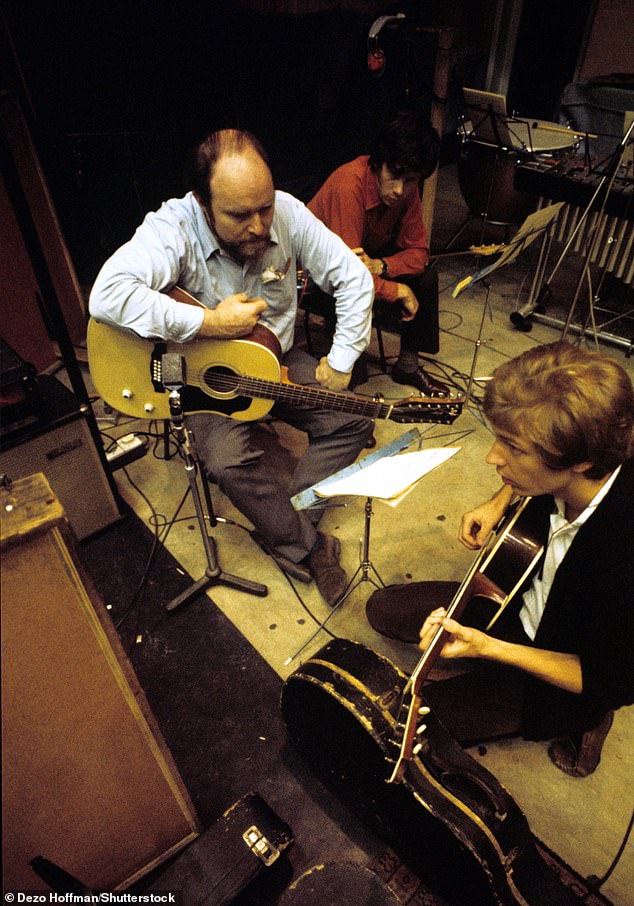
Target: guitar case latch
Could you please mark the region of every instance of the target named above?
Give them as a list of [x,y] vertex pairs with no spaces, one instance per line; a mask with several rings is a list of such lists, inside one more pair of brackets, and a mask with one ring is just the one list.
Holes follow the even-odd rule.
[[243,839],[249,848],[263,863],[267,867],[271,865],[277,860],[280,855],[280,851],[265,837],[256,825],[252,825],[243,835]]

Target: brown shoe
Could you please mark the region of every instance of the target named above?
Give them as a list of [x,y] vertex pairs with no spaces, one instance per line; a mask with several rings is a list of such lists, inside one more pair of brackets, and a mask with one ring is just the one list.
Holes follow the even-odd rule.
[[316,543],[309,555],[307,561],[308,568],[315,581],[322,596],[329,606],[333,607],[343,595],[348,583],[347,575],[340,565],[339,560],[341,549],[341,542],[333,536],[318,532]]
[[584,733],[578,746],[568,737],[554,740],[549,747],[548,752],[550,758],[557,767],[568,775],[576,777],[585,777],[593,773],[599,763],[603,746],[613,722],[614,711],[608,711],[595,728]]
[[394,365],[392,370],[391,377],[394,382],[411,386],[416,388],[424,396],[434,398],[447,398],[451,396],[451,391],[449,386],[433,377],[419,366],[415,372],[405,372],[398,365]]

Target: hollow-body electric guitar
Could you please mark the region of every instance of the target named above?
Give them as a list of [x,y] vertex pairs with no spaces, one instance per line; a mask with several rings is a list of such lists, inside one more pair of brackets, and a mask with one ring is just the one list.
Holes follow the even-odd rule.
[[451,424],[461,413],[465,397],[439,398],[411,397],[392,403],[292,383],[279,361],[280,351],[277,337],[261,323],[244,339],[197,339],[185,344],[144,339],[129,331],[91,320],[88,329],[88,351],[91,375],[97,392],[109,405],[127,415],[138,418],[170,419],[169,394],[163,383],[162,358],[166,353],[178,353],[184,360],[183,386],[180,392],[183,409],[189,413],[207,411],[241,420],[258,419],[267,414],[276,400],[295,406],[311,406],[373,418],[384,418],[403,423],[424,422]]
[[[543,544],[538,540],[539,534],[534,511],[528,506],[532,498],[528,497],[518,502],[491,533],[478,553],[447,610],[447,616],[458,621],[469,602],[476,596],[484,609],[484,629],[489,630],[523,584],[543,552]],[[421,718],[430,712],[423,702],[423,685],[448,638],[447,631],[439,627],[413,671],[403,691],[397,728],[393,744],[399,749],[389,782],[398,782],[402,779],[408,763],[421,747],[426,727]]]

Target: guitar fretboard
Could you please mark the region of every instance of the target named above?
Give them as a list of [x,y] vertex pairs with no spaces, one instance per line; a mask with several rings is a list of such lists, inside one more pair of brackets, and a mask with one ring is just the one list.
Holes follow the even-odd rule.
[[363,400],[328,390],[297,385],[278,383],[247,376],[238,376],[232,377],[215,375],[208,383],[217,391],[221,389],[234,390],[247,396],[281,401],[297,407],[320,407],[335,411],[364,416],[370,418],[388,418],[393,407],[378,400]]

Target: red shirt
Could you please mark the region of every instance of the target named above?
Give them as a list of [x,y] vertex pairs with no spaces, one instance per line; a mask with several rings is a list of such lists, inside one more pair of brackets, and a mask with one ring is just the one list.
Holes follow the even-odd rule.
[[[307,206],[327,227],[340,236],[350,248],[362,247],[370,258],[385,258],[390,278],[423,272],[429,260],[429,250],[426,231],[422,218],[422,205],[417,191],[400,203],[390,207],[383,204],[380,197],[376,175],[370,167],[367,154],[336,168]],[[398,291],[395,282],[374,276],[375,296],[390,301],[396,301]],[[381,251],[395,248],[400,250],[387,256]]]

